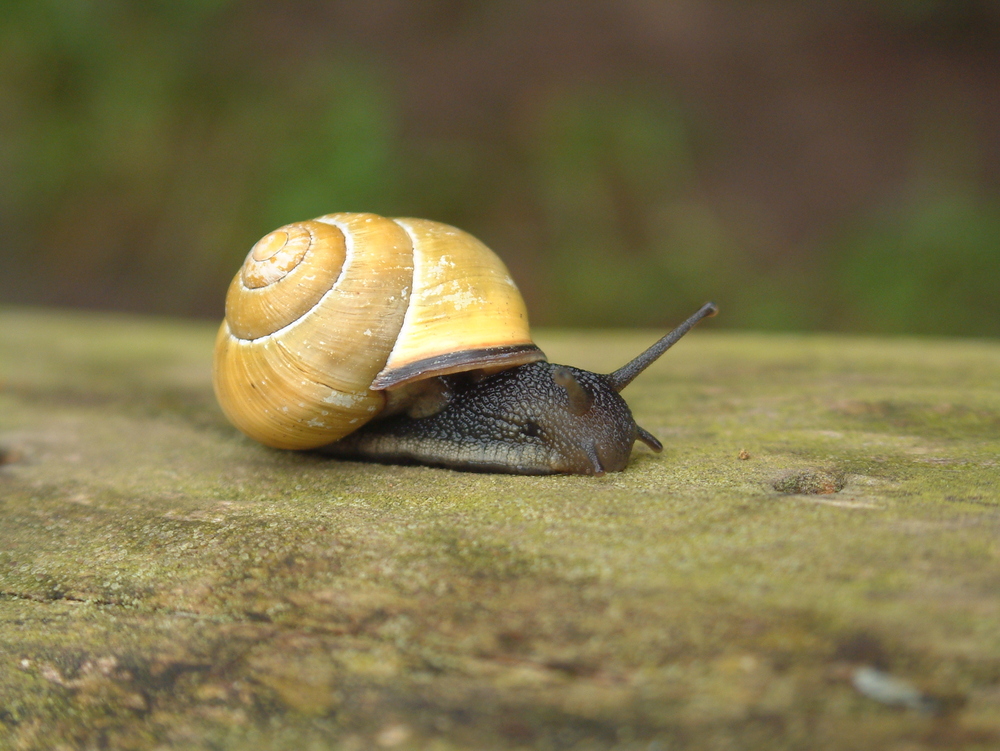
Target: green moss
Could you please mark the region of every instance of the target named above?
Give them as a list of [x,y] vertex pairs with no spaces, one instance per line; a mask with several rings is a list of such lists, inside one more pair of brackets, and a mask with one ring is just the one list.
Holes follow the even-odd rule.
[[[494,476],[335,461],[259,447],[228,428],[213,402],[207,375],[213,327],[97,316],[10,312],[0,315],[0,448],[0,747],[88,747],[283,748],[316,746],[422,748],[772,748],[991,747],[1000,743],[1000,603],[997,574],[1000,551],[1000,436],[991,428],[1000,409],[1000,346],[992,343],[695,333],[625,392],[640,423],[664,440],[661,456],[638,447],[627,471],[602,478]],[[624,361],[655,335],[550,333],[541,342],[553,360],[608,371]],[[934,717],[883,706],[852,688],[851,670],[867,663],[912,682],[943,709]]]

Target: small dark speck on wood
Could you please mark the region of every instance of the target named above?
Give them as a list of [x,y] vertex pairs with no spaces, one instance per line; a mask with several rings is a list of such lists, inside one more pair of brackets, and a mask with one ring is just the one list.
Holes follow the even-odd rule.
[[17,449],[12,447],[0,446],[0,466],[15,463],[21,460],[22,456],[21,452]]

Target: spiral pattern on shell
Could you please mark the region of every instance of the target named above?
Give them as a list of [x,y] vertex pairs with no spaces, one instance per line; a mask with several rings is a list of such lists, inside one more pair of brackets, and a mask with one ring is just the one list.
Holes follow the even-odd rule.
[[377,416],[385,404],[384,389],[396,389],[423,378],[472,369],[508,367],[545,358],[530,340],[525,306],[503,263],[481,242],[454,227],[420,219],[390,219],[371,214],[340,213],[288,225],[266,235],[254,245],[226,294],[226,316],[217,335],[213,377],[217,398],[230,421],[249,436],[275,448],[316,448],[337,440]]

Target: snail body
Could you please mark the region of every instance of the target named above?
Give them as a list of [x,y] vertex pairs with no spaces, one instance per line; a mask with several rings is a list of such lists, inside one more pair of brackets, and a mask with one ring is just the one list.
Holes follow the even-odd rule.
[[716,312],[711,303],[622,369],[606,375],[550,364],[530,338],[526,307],[504,264],[482,242],[454,227],[423,219],[389,219],[372,214],[341,213],[284,226],[256,242],[227,292],[226,315],[217,338],[212,378],[219,403],[230,421],[248,436],[275,448],[316,449],[339,456],[391,462],[416,462],[470,470],[535,474],[561,473],[596,474],[623,469],[636,439],[659,451],[660,443],[636,424],[619,391],[701,318]]

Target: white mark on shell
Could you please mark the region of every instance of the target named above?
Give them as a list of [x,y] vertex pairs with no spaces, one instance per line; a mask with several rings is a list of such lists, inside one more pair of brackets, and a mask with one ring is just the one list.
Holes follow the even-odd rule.
[[473,306],[487,306],[489,301],[471,292],[464,290],[460,290],[450,294],[442,295],[439,299],[442,304],[449,304],[456,310],[462,310],[465,308]]
[[347,394],[337,391],[331,391],[329,395],[323,398],[324,403],[347,408],[355,407],[358,403],[364,399],[364,395],[354,394]]

